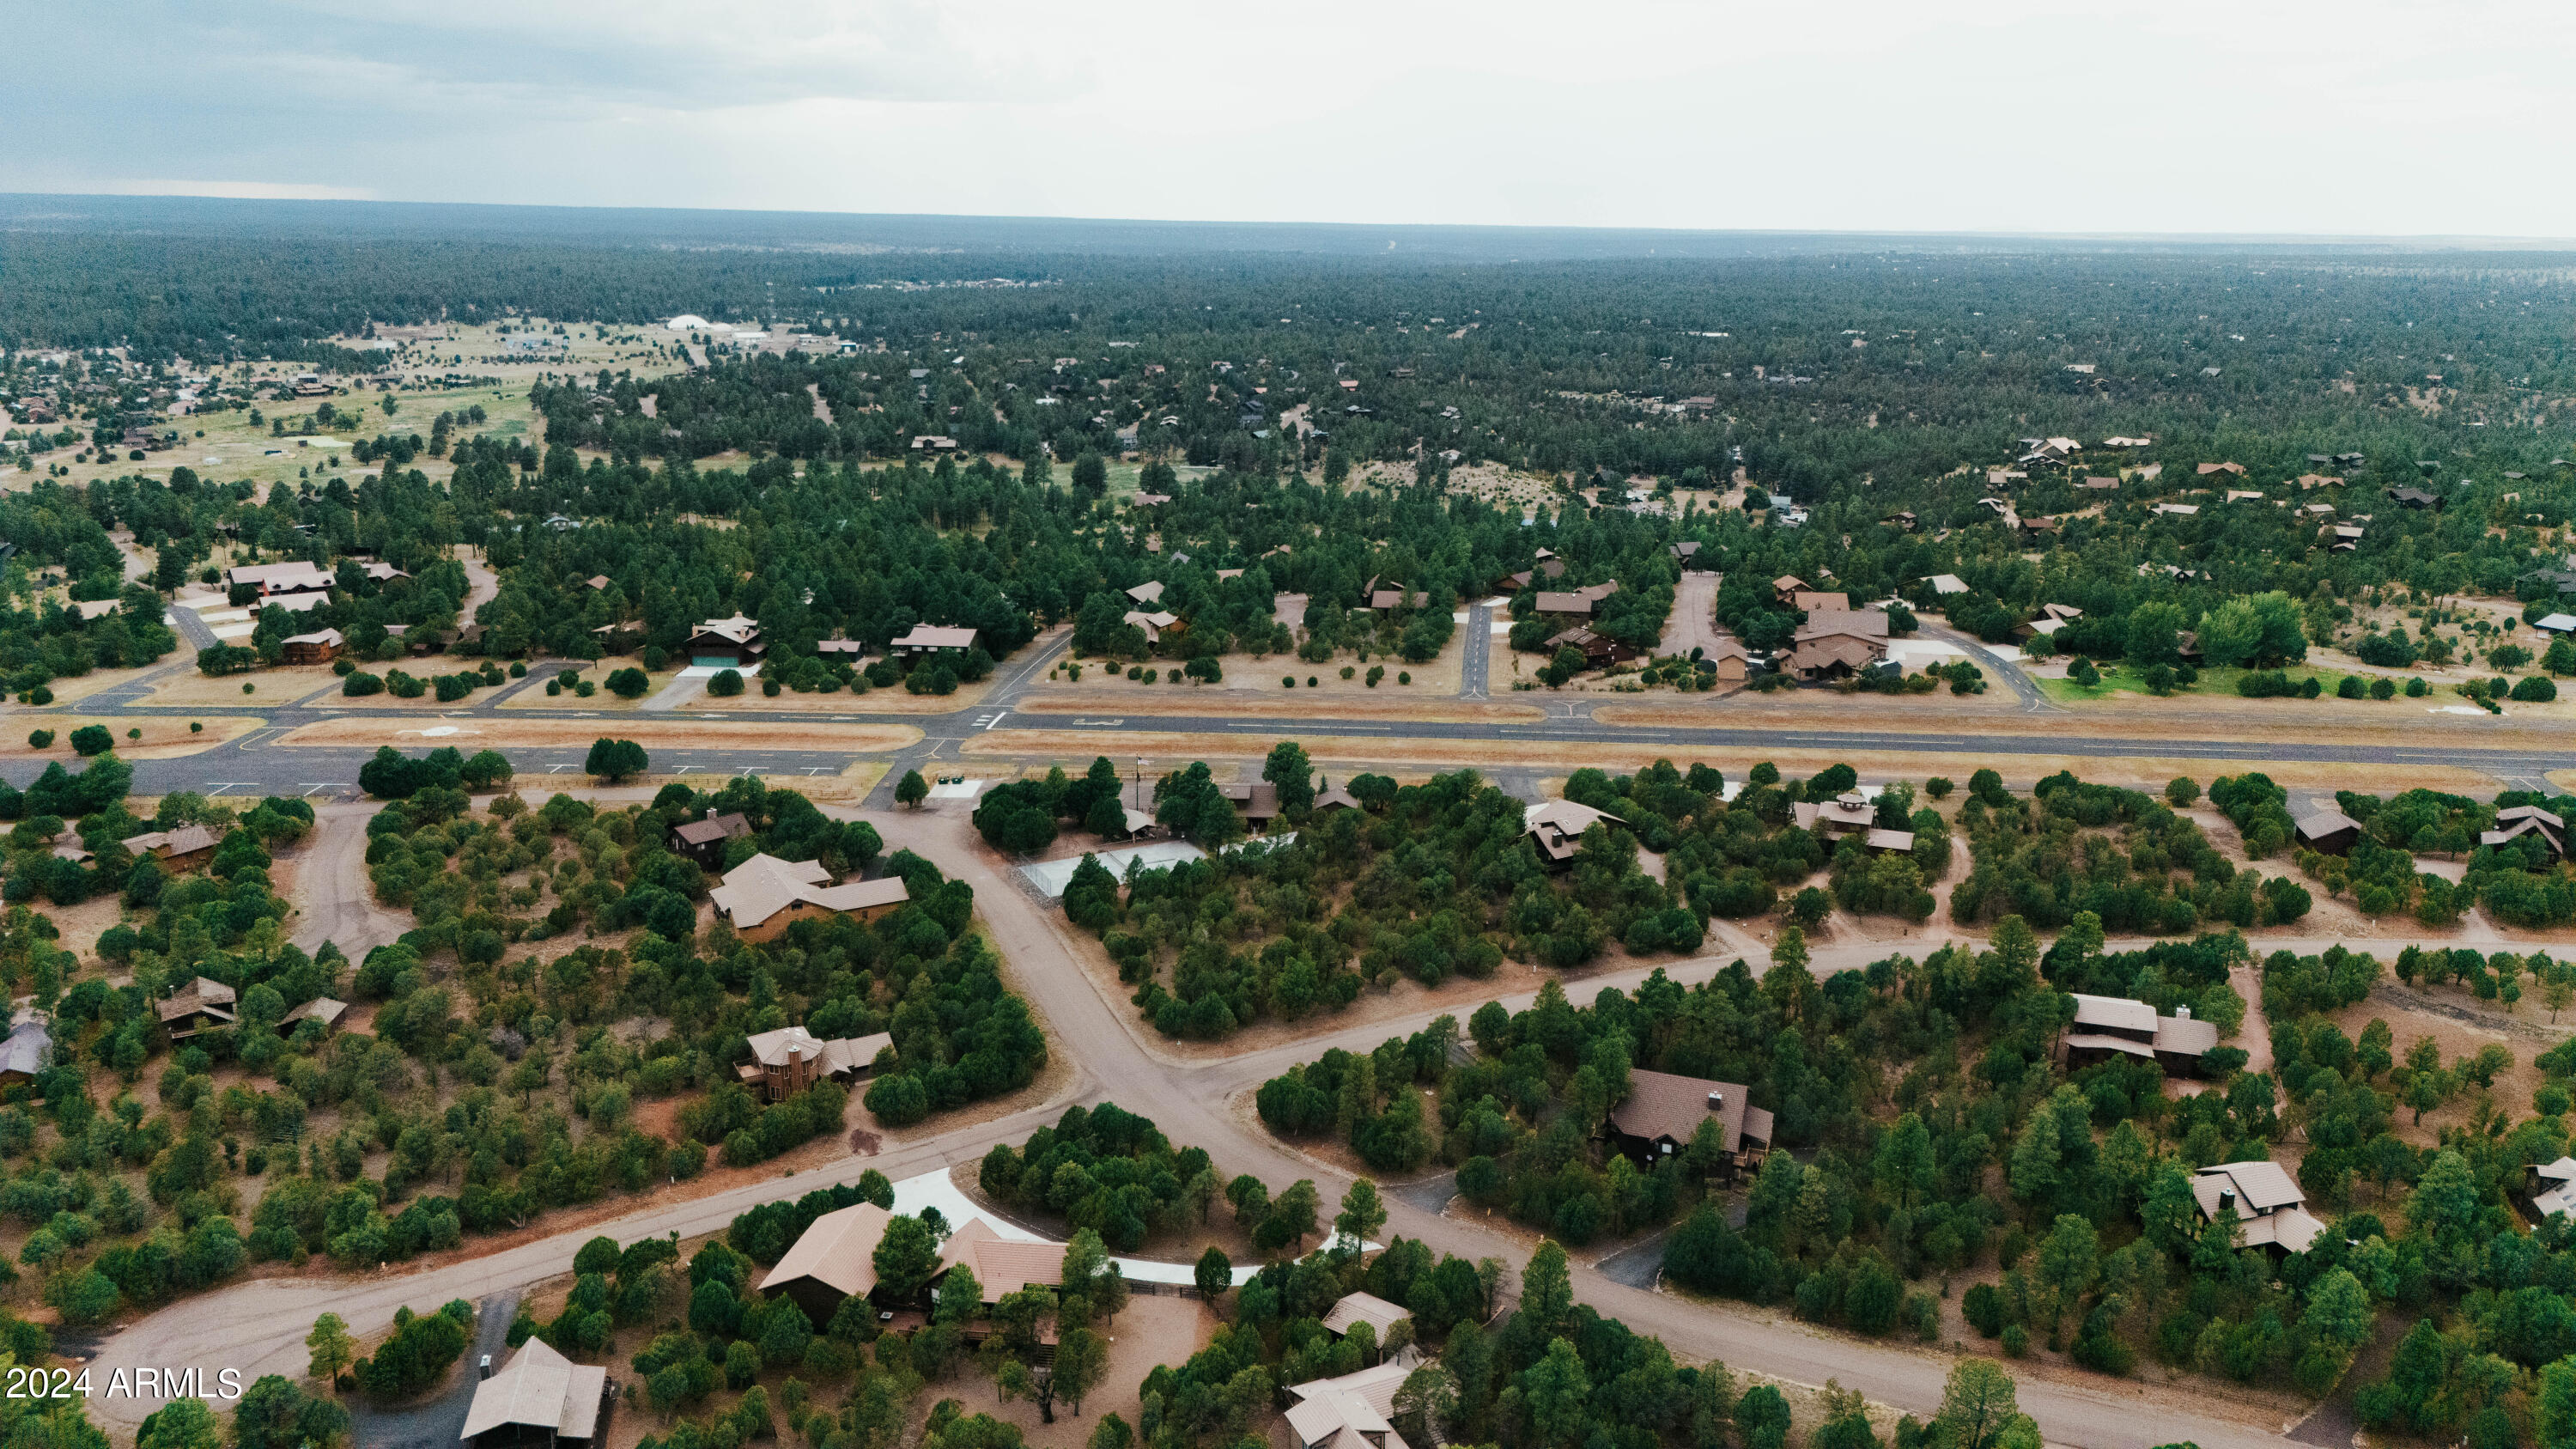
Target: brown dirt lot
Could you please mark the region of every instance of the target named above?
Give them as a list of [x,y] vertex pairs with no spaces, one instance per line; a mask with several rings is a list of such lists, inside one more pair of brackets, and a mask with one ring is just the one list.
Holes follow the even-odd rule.
[[[603,720],[514,719],[504,716],[479,716],[454,724],[388,728],[400,722],[380,719],[334,719],[303,726],[278,739],[277,744],[303,746],[452,744],[467,750],[488,747],[582,747],[606,733],[653,749],[784,747],[860,751],[895,750],[919,740],[921,731],[909,726],[844,723],[768,723],[628,717],[611,724]],[[452,734],[429,736],[421,728],[454,729]]]
[[1544,712],[1533,706],[1508,703],[1483,703],[1401,691],[1389,684],[1355,699],[1346,694],[1321,705],[1317,692],[1276,690],[1267,696],[1240,691],[1190,689],[1157,693],[1133,684],[1094,690],[1088,684],[1028,697],[1015,707],[1021,713],[1091,715],[1215,715],[1253,718],[1312,719],[1321,708],[1342,719],[1392,719],[1444,723],[1529,723],[1544,719]]
[[[257,670],[245,674],[214,677],[191,671],[177,673],[160,683],[142,703],[167,707],[241,708],[290,703],[325,689],[337,690],[339,681],[327,665],[296,666]],[[246,695],[244,684],[252,686]]]
[[956,1394],[924,1393],[915,1405],[916,1417],[924,1418],[940,1397],[961,1397],[970,1411],[980,1411],[1017,1426],[1032,1449],[1073,1449],[1086,1443],[1104,1414],[1114,1412],[1132,1426],[1141,1418],[1141,1383],[1158,1364],[1180,1364],[1209,1342],[1221,1320],[1199,1299],[1137,1295],[1105,1332],[1110,1340],[1108,1367],[1100,1385],[1083,1403],[1080,1415],[1072,1414],[1070,1404],[1058,1402],[1054,1424],[1043,1424],[1038,1406],[1028,1401],[986,1402],[996,1397],[990,1380],[977,1375],[960,1376],[942,1387],[956,1387]]
[[[60,760],[67,769],[79,770],[83,763],[68,744],[74,729],[94,724],[107,726],[113,736],[116,753],[126,761],[177,758],[200,753],[261,727],[265,722],[256,718],[212,717],[192,722],[204,725],[202,732],[191,733],[189,720],[150,716],[45,716],[25,716],[31,729],[53,730],[57,735],[52,747],[39,751],[28,744],[26,735],[14,733],[0,740],[0,758]],[[140,729],[140,739],[129,739],[127,731]]]

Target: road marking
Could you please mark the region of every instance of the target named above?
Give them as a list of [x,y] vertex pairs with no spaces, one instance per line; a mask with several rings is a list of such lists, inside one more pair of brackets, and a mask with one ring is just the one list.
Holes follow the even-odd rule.
[[988,719],[978,720],[978,727],[988,731],[995,727],[1010,711],[1004,710],[991,715]]
[[308,799],[314,792],[319,790],[339,788],[341,782],[309,783],[303,793]]
[[575,766],[568,764],[557,764],[550,767],[548,773],[560,773],[574,769]]
[[1078,727],[1116,727],[1123,726],[1124,722],[1123,718],[1115,719],[1078,719],[1073,723]]
[[677,767],[675,774],[684,775],[694,769],[700,768],[695,766],[684,766]]
[[232,788],[249,788],[254,782],[224,782],[215,784],[206,792],[210,796],[219,795]]

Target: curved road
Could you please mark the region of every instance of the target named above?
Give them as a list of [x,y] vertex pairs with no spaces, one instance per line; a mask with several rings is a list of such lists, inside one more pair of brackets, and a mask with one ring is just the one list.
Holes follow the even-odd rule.
[[[988,1123],[896,1141],[878,1154],[589,1227],[419,1273],[254,1281],[191,1299],[118,1331],[92,1365],[102,1383],[116,1368],[186,1364],[301,1375],[304,1335],[320,1312],[338,1312],[358,1335],[382,1329],[399,1306],[484,1298],[567,1271],[580,1244],[604,1232],[624,1243],[675,1231],[685,1237],[718,1230],[745,1208],[879,1170],[896,1179],[979,1158],[995,1140],[1020,1140],[1071,1103],[1113,1099],[1152,1118],[1174,1141],[1205,1146],[1228,1174],[1251,1171],[1277,1189],[1300,1177],[1314,1178],[1330,1203],[1348,1182],[1238,1122],[1230,1106],[1237,1093],[1332,1046],[1364,1051],[1386,1037],[1419,1030],[1427,1014],[1328,1031],[1292,1044],[1211,1061],[1171,1057],[1123,1005],[1097,990],[1074,953],[1062,913],[1039,902],[976,845],[961,801],[942,811],[832,811],[872,821],[890,846],[915,848],[976,888],[978,913],[1058,1043],[1081,1045],[1069,1086],[1056,1098]],[[1719,1357],[1734,1366],[1812,1385],[1832,1378],[1873,1398],[1928,1417],[1953,1359],[1942,1353],[1839,1337],[1741,1306],[1694,1302],[1625,1285],[1590,1264],[1578,1263],[1574,1281],[1581,1300],[1692,1357]],[[2097,1449],[2135,1449],[2187,1439],[2210,1449],[2279,1449],[2281,1437],[2197,1406],[2189,1395],[2137,1381],[2064,1382],[2032,1376],[2020,1385],[2020,1400],[2054,1443]],[[1439,1215],[1388,1193],[1389,1230],[1466,1257],[1525,1257],[1518,1243],[1476,1221]],[[130,1434],[155,1402],[99,1399],[91,1407]],[[1676,980],[1705,980],[1732,954],[1663,965]],[[1585,976],[1582,988],[1632,987],[1651,967]],[[1832,953],[1837,968],[1886,948],[1862,943]]]

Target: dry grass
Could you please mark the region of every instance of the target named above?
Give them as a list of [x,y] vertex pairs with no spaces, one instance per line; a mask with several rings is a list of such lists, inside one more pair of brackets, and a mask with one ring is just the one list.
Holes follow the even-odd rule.
[[[13,734],[0,741],[0,759],[58,759],[69,769],[79,770],[83,763],[71,748],[68,740],[75,729],[100,724],[110,729],[118,757],[129,761],[178,758],[201,753],[264,726],[263,719],[239,717],[211,717],[197,721],[155,716],[27,715],[30,728],[55,731],[56,739],[50,748],[40,750],[31,746],[24,735]],[[191,732],[191,723],[204,725],[202,732]],[[140,738],[129,738],[129,731],[140,731]]]
[[[652,749],[711,749],[746,748],[872,751],[897,750],[917,741],[922,733],[911,726],[827,722],[783,723],[670,719],[658,716],[620,718],[613,725],[597,719],[519,719],[501,715],[476,716],[455,724],[392,728],[393,720],[348,718],[327,720],[297,728],[275,742],[282,745],[311,746],[452,744],[467,750],[494,747],[585,747],[605,733]],[[427,729],[450,731],[431,736]]]
[[291,703],[324,689],[337,690],[340,682],[327,665],[300,665],[258,670],[246,674],[214,677],[191,671],[178,673],[159,683],[142,703],[158,707],[244,708]]
[[716,698],[702,692],[683,702],[679,709],[688,713],[754,714],[766,712],[816,713],[821,712],[943,714],[976,706],[993,687],[999,672],[984,680],[960,686],[949,695],[911,694],[900,686],[872,688],[862,695],[845,690],[830,694],[784,691],[774,698],[763,695],[755,678],[747,680],[744,694],[729,698]]
[[[568,681],[560,694],[549,696],[542,683],[523,689],[497,706],[505,710],[523,709],[556,711],[575,710],[621,715],[640,712],[643,703],[653,698],[676,678],[685,665],[671,665],[659,671],[647,671],[648,688],[631,701],[611,693],[604,684],[609,674],[625,668],[642,668],[639,661],[623,658],[611,658],[592,663],[571,678],[589,680],[597,686],[590,698],[579,698]],[[559,662],[551,661],[532,666],[530,673],[540,675],[556,673],[563,667]]]
[[[1322,706],[1306,691],[1275,690],[1267,695],[1244,691],[1192,689],[1159,692],[1134,684],[1095,690],[1086,685],[1026,697],[1015,707],[1022,714],[1210,716],[1296,720],[1313,719]],[[1356,700],[1346,695],[1333,700],[1328,708],[1335,719],[1372,720],[1381,719],[1444,723],[1534,723],[1545,718],[1544,711],[1530,705],[1459,700],[1453,697],[1386,694],[1386,687]]]

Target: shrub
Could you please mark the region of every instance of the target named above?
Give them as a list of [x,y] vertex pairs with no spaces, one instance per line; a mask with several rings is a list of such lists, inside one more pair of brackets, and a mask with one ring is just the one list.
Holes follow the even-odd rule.
[[621,698],[630,700],[640,697],[649,687],[649,679],[644,671],[630,666],[610,673],[606,682],[611,692]]
[[2189,777],[2174,777],[2164,789],[2165,800],[2176,809],[2187,808],[2198,800],[2200,793],[2200,788],[2196,781]]
[[56,737],[55,731],[42,729],[30,732],[27,743],[33,748],[41,750],[51,747]]
[[75,752],[82,757],[91,757],[105,753],[113,748],[113,736],[107,727],[99,725],[76,727],[70,734],[69,741]]
[[2361,699],[2365,697],[2367,688],[2360,676],[2347,675],[2342,678],[2337,687],[2337,697],[2344,699]]
[[1409,671],[1403,671],[1398,674],[1398,683],[1401,685],[1410,685],[1413,681]]
[[1961,1300],[1962,1316],[1983,1336],[1991,1338],[2001,1334],[2005,1327],[2005,1305],[2001,1294],[1992,1283],[1976,1283],[1966,1289]]
[[720,670],[710,678],[707,688],[709,695],[716,697],[733,697],[742,695],[745,689],[744,678],[737,669],[728,668]]
[[2368,688],[2371,699],[2383,701],[2391,699],[2396,694],[2396,684],[2391,678],[2380,677],[2373,680]]
[[1292,689],[1296,688],[1296,681],[1293,675],[1282,677],[1282,682],[1283,688]]
[[2510,699],[2519,702],[2553,702],[2557,695],[2557,687],[2554,682],[2543,676],[2534,675],[2519,681],[2510,692]]
[[2426,681],[2420,677],[2413,677],[2408,679],[2404,689],[2406,696],[2410,698],[2422,698],[2430,691]]
[[1928,779],[1925,784],[1925,792],[1928,797],[1936,801],[1946,798],[1955,788],[1954,782],[1947,777],[1935,776]]

